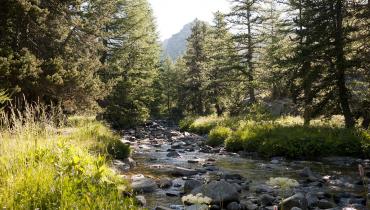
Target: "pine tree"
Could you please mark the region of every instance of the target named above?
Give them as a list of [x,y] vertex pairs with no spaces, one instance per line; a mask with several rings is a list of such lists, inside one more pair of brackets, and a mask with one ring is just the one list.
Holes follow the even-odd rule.
[[159,47],[157,41],[157,36],[151,10],[146,0],[140,0],[138,1],[123,1],[121,7],[122,11],[115,15],[115,21],[109,27],[108,32],[112,32],[113,36],[109,41],[108,48],[107,64],[109,69],[108,71],[110,75],[115,75],[115,85],[112,92],[107,99],[108,106],[103,114],[104,118],[117,128],[131,127],[145,122],[150,116],[150,107],[153,100],[153,81],[157,74],[159,58]]
[[207,91],[210,96],[210,102],[215,105],[216,112],[220,116],[230,105],[230,99],[231,93],[236,85],[239,83],[238,79],[238,75],[236,71],[239,61],[235,43],[234,43],[232,35],[229,31],[227,23],[225,19],[225,15],[216,11],[214,19],[214,25],[210,29],[208,42],[206,46],[207,55],[209,62],[208,80],[206,86]]
[[186,72],[187,76],[185,80],[184,89],[184,96],[183,100],[187,101],[186,108],[189,112],[195,114],[199,115],[203,115],[210,111],[210,103],[208,99],[207,93],[205,89],[205,84],[207,80],[207,72],[209,68],[208,64],[209,64],[207,57],[206,45],[209,32],[209,27],[206,23],[196,20],[194,25],[192,29],[192,33],[188,40],[187,50],[184,58],[186,62]]

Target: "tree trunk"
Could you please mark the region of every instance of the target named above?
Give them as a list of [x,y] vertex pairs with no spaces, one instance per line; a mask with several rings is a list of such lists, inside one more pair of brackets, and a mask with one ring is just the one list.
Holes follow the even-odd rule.
[[349,95],[348,90],[345,83],[346,83],[345,71],[346,69],[346,61],[344,55],[344,47],[343,22],[343,4],[342,0],[337,0],[335,8],[336,16],[336,32],[335,39],[336,61],[336,80],[338,90],[340,106],[341,106],[342,112],[345,118],[345,125],[348,129],[354,127],[355,123],[350,107],[349,102]]

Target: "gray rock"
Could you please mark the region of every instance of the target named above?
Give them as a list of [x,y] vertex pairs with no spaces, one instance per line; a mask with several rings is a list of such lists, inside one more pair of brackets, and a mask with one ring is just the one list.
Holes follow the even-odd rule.
[[240,204],[236,202],[232,202],[227,205],[227,210],[241,210],[242,209]]
[[220,177],[226,180],[242,180],[245,178],[239,174],[224,174]]
[[180,154],[179,153],[175,151],[172,151],[168,153],[167,156],[168,157],[180,157]]
[[184,191],[186,194],[191,192],[194,189],[202,185],[202,183],[200,181],[196,180],[186,180],[184,186]]
[[260,196],[259,200],[261,205],[264,206],[271,206],[275,200],[275,197],[272,196],[268,194],[264,194]]
[[159,180],[158,183],[159,188],[164,189],[170,188],[172,185],[172,180],[167,178],[163,178]]
[[192,205],[191,206],[187,206],[186,205],[185,210],[207,210],[210,208],[206,205]]
[[144,196],[138,195],[139,196],[135,196],[136,202],[141,206],[145,206],[146,204],[146,200]]
[[258,209],[258,205],[255,204],[248,200],[246,201],[247,200],[242,200],[240,203],[242,208],[246,210],[254,210]]
[[173,209],[161,206],[158,206],[154,209],[157,210],[173,210]]
[[302,209],[297,207],[293,207],[293,208],[290,209],[292,210],[302,210]]
[[307,181],[312,182],[322,181],[320,177],[312,172],[310,168],[309,167],[305,167],[302,171],[299,172],[300,176],[305,177]]
[[166,195],[170,197],[178,197],[182,194],[178,191],[169,191],[165,193],[167,194]]
[[147,178],[143,178],[135,180],[134,180],[131,185],[132,188],[134,192],[149,193],[150,193],[156,190],[157,186],[156,182],[154,180]]
[[303,193],[298,193],[288,198],[283,200],[280,204],[280,207],[284,209],[290,209],[294,207],[298,207],[302,209],[303,210],[307,210],[308,208],[307,201]]
[[273,191],[273,190],[270,186],[264,185],[259,185],[255,187],[255,192],[259,194],[262,193],[272,193]]
[[319,200],[317,196],[318,195],[316,195],[312,193],[307,193],[306,196],[308,207],[313,208],[313,207],[317,206],[317,204]]
[[196,175],[198,172],[196,170],[190,169],[179,167],[172,167],[169,169],[169,173],[174,176],[189,176]]
[[334,207],[334,204],[328,201],[329,200],[321,199],[323,200],[319,200],[317,204],[317,206],[321,209],[329,209]]
[[238,194],[236,187],[231,184],[224,181],[213,181],[208,184],[195,188],[191,193],[194,195],[201,193],[205,196],[206,196],[212,199],[212,204],[227,203],[235,201],[239,201],[239,192]]

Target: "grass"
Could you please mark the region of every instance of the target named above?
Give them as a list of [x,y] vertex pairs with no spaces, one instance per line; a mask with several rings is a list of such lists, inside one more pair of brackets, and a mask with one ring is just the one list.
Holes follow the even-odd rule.
[[[208,116],[209,117],[191,118],[187,118],[186,123],[187,129],[192,132],[203,134],[208,131],[208,139],[207,143],[212,146],[218,146],[224,142],[227,150],[234,152],[242,151],[253,152],[257,152],[261,155],[266,157],[277,156],[284,156],[290,158],[304,158],[315,159],[319,157],[332,155],[362,157],[370,157],[370,135],[369,131],[358,129],[348,129],[344,128],[342,116],[335,116],[331,119],[314,119],[311,126],[303,126],[303,118],[287,116],[275,119],[267,118],[255,120],[255,118],[241,117],[236,118]],[[223,139],[228,136],[226,140]]]
[[129,190],[128,183],[117,175],[109,166],[111,159],[117,155],[122,158],[129,154],[129,147],[120,145],[125,150],[118,155],[115,150],[109,154],[109,149],[119,141],[119,137],[103,124],[93,118],[75,117],[69,119],[66,127],[58,127],[58,116],[57,111],[50,115],[52,108],[39,105],[26,105],[26,109],[23,113],[13,107],[10,116],[2,113],[0,117],[0,204],[6,209],[137,209],[132,198],[124,196],[124,192]]

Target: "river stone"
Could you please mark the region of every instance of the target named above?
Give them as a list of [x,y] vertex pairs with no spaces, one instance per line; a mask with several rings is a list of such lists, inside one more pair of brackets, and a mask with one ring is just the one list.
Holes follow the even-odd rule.
[[202,183],[200,181],[196,180],[186,180],[184,186],[184,191],[186,194],[191,192],[194,189],[202,185]]
[[163,178],[159,180],[158,183],[159,188],[164,189],[166,189],[172,186],[172,180],[167,178]]
[[131,186],[134,192],[150,193],[156,190],[157,185],[155,181],[149,178],[140,178],[142,179],[137,179],[132,182]]
[[146,204],[146,200],[144,196],[138,195],[139,196],[135,196],[136,202],[141,206],[145,206]]
[[307,193],[306,196],[308,207],[313,208],[313,207],[317,206],[317,204],[319,200],[317,196],[318,195],[316,195],[312,193]]
[[168,157],[180,157],[180,154],[179,153],[175,151],[172,151],[168,153],[167,156]]
[[323,200],[319,200],[317,204],[317,208],[318,207],[321,209],[329,209],[334,207],[334,204],[328,201],[329,200],[321,199]]
[[154,209],[157,210],[173,210],[173,209],[161,206],[158,206]]
[[255,204],[248,200],[242,200],[240,203],[242,208],[246,210],[254,210],[258,209],[258,205]]
[[235,201],[239,201],[239,193],[238,193],[236,188],[231,184],[227,182],[223,181],[213,181],[208,184],[203,185],[192,190],[191,194],[196,195],[200,193],[204,196],[211,198],[213,204],[226,203],[232,202]]
[[197,204],[199,205],[195,205],[187,206],[186,205],[185,210],[209,210],[209,207],[206,205],[201,205]]
[[196,175],[198,172],[195,170],[186,168],[178,167],[172,167],[169,169],[169,173],[174,176],[189,176]]
[[242,208],[240,204],[236,202],[232,202],[227,205],[227,210],[241,210]]
[[259,200],[262,206],[271,206],[275,200],[275,197],[272,196],[268,194],[264,194],[260,196]]
[[299,176],[305,177],[307,181],[312,182],[322,181],[317,175],[313,173],[309,167],[306,167],[302,170],[301,170],[299,174],[301,175]]
[[281,208],[286,209],[290,209],[294,207],[298,207],[302,209],[302,210],[306,210],[308,209],[307,205],[307,201],[303,193],[298,193],[288,198],[283,200],[280,204]]

